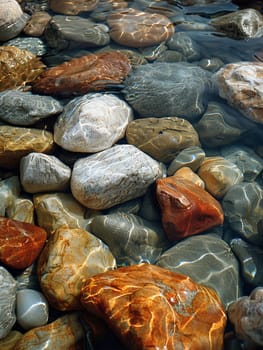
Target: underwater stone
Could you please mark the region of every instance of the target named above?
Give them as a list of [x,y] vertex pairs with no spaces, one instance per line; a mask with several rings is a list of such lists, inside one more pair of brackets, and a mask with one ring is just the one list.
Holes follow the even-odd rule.
[[98,5],[99,4],[99,0],[77,0],[72,1],[64,0],[56,1],[58,0],[49,0],[49,5],[51,10],[57,13],[61,13],[67,15],[76,15],[84,11],[91,11],[95,9]]
[[4,338],[8,335],[16,321],[15,308],[17,284],[13,277],[4,267],[0,266],[0,307],[1,311],[0,316],[0,339]]
[[223,337],[226,319],[223,305],[214,290],[195,283],[187,276],[167,270],[155,265],[141,264],[121,268],[94,276],[86,281],[81,294],[81,302],[87,311],[103,319],[120,339],[125,347],[132,350],[161,349],[185,349],[189,350],[194,348],[223,350]]
[[142,117],[158,117],[156,118],[175,116],[191,120],[203,114],[205,108],[203,99],[206,89],[210,83],[211,73],[193,64],[182,62],[175,63],[159,62],[155,62],[139,66],[133,70],[124,82],[125,87],[123,91],[126,100],[138,113]]
[[205,154],[204,150],[199,147],[195,146],[191,146],[191,147],[184,148],[184,149],[180,151],[172,161],[169,166],[167,170],[167,175],[171,176],[178,170],[183,167],[188,167],[195,171],[197,170],[202,162],[205,158]]
[[10,124],[17,126],[26,126],[35,124],[38,121],[45,118],[59,114],[63,111],[63,107],[61,103],[55,99],[49,96],[44,96],[33,94],[30,92],[22,92],[14,90],[7,90],[0,93],[0,119]]
[[152,158],[132,145],[116,145],[111,148],[87,157],[80,159],[75,162],[72,173],[71,182],[71,190],[73,195],[80,203],[89,208],[94,209],[106,209],[134,198],[140,197],[146,192],[148,188],[155,180],[163,175],[163,165]]

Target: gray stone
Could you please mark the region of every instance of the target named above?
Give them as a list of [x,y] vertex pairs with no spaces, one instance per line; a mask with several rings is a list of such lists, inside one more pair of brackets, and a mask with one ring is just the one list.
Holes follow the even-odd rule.
[[245,281],[251,285],[255,287],[263,285],[263,272],[262,268],[263,254],[263,249],[259,247],[249,243],[239,238],[236,238],[231,240],[230,244],[231,248],[237,257],[240,263],[242,275]]
[[71,190],[74,197],[85,206],[92,209],[106,209],[118,204],[125,202],[131,199],[139,197],[146,193],[147,189],[157,178],[162,177],[163,172],[163,168],[162,164],[156,161],[134,146],[130,145],[116,145],[116,146],[93,155],[78,160],[74,165],[71,180]]
[[32,152],[28,155],[21,158],[20,165],[20,180],[24,190],[29,193],[34,193],[52,191],[60,191],[64,190],[68,188],[71,174],[71,169],[54,156],[41,153]]
[[226,242],[214,234],[192,236],[181,242],[169,249],[161,255],[156,264],[167,269],[190,276],[195,282],[211,287],[216,291],[224,304],[227,305],[237,299],[242,294],[240,277],[239,276],[239,266],[238,261]]
[[42,96],[33,94],[30,92],[24,92],[13,90],[6,90],[0,94],[0,119],[8,123],[19,126],[21,125],[25,126],[34,124],[38,121],[45,118],[59,114],[63,111],[63,107],[60,102],[53,98],[49,96]]
[[115,213],[117,214],[103,215],[96,216],[92,221],[90,228],[92,233],[94,234],[107,244],[115,257],[118,265],[123,265],[123,266],[145,262],[150,263],[155,263],[156,260],[169,245],[162,228],[161,223],[153,223],[147,220],[145,220],[136,215],[123,213]]
[[203,146],[210,147],[216,147],[230,144],[236,141],[241,139],[242,135],[249,129],[254,127],[253,123],[246,119],[241,115],[234,109],[224,104],[212,101],[214,102],[209,102],[206,110],[202,117],[195,126],[195,128],[199,135],[200,141]]
[[231,228],[242,236],[246,240],[256,245],[263,246],[263,226],[261,223],[263,216],[263,188],[258,184],[254,182],[244,182],[239,184],[232,186],[224,197],[222,203],[224,211],[225,217]]
[[58,118],[54,128],[54,136],[55,142],[65,149],[74,152],[96,152],[101,151],[110,147],[125,135],[126,128],[128,124],[133,118],[132,110],[126,102],[111,94],[92,93],[71,100],[65,107],[64,111]]
[[108,27],[104,24],[94,22],[86,18],[83,18],[79,16],[71,16],[55,15],[52,19],[47,26],[45,33],[45,39],[48,45],[49,46],[58,50],[61,50],[66,48],[79,47],[87,48],[88,47],[95,47],[107,45],[110,41],[110,37],[108,33]]
[[174,175],[174,173],[178,170],[183,167],[188,167],[195,171],[199,168],[202,162],[205,158],[205,153],[201,148],[196,146],[191,146],[193,147],[188,147],[182,150],[175,158],[170,164],[167,170],[167,174],[170,176]]
[[200,59],[200,54],[199,49],[195,42],[185,32],[177,32],[173,34],[172,39],[168,40],[167,45],[169,49],[178,51],[179,52],[185,57],[188,62],[196,61]]
[[205,108],[203,99],[206,89],[210,84],[210,73],[193,64],[182,62],[174,63],[158,62],[153,63],[140,66],[133,70],[124,82],[125,88],[123,91],[126,100],[138,113],[141,117],[164,117],[175,116],[185,118],[191,120],[199,116],[203,113]]
[[39,38],[31,37],[18,37],[13,39],[12,39],[4,43],[3,46],[14,46],[22,50],[26,50],[32,53],[37,56],[42,56],[46,54],[47,53],[47,49],[46,45],[43,40]]
[[17,284],[15,280],[12,276],[4,267],[0,266],[0,311],[1,309],[0,316],[0,339],[1,339],[8,335],[16,321],[15,308],[16,296]]
[[227,159],[234,163],[239,167],[242,172],[244,176],[244,181],[250,182],[255,180],[262,171],[263,169],[263,159],[256,154],[251,148],[241,145],[232,145],[234,146],[229,146],[221,149],[221,154]]
[[15,204],[16,199],[20,193],[21,192],[21,188],[18,176],[12,176],[4,180],[0,181],[0,216],[5,216],[7,212],[7,211],[12,210]]

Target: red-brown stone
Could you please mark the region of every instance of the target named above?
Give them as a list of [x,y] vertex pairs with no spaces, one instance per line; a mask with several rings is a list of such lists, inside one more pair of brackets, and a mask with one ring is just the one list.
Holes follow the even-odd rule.
[[188,236],[199,233],[223,223],[224,216],[222,208],[219,202],[211,195],[207,191],[193,183],[193,182],[182,177],[177,176],[175,177],[169,177],[157,180],[156,183],[157,184],[156,191],[157,200],[161,208],[162,214],[162,220],[163,226],[168,238],[173,241],[182,239]]
[[0,262],[9,267],[16,269],[24,269],[28,267],[36,260],[42,249],[44,245],[47,238],[47,234],[45,230],[35,225],[10,219],[4,217],[0,217]]
[[105,320],[109,326],[122,341],[126,349],[137,350],[163,349],[170,350],[178,349],[191,350],[221,350],[223,346],[223,338],[226,319],[224,308],[214,290],[194,282],[187,276],[167,270],[155,265],[141,264],[121,268],[94,276],[88,279],[82,290],[81,302],[87,311]]
[[87,93],[93,91],[99,91],[107,89],[107,86],[113,87],[113,85],[120,84],[127,75],[131,69],[130,62],[126,54],[117,51],[104,52],[106,53],[91,54],[77,58],[75,58],[58,66],[50,68],[41,74],[39,78],[35,82],[33,86],[33,92],[51,95],[70,95],[74,94],[78,95]]

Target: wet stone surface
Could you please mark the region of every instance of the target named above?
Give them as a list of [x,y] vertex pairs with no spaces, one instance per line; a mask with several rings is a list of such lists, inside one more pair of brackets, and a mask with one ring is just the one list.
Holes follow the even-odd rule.
[[262,72],[263,2],[242,0],[190,0],[168,1],[134,0],[60,0],[0,0],[0,283],[0,349],[7,350],[138,350],[257,350],[263,347],[262,339],[263,163],[263,115]]

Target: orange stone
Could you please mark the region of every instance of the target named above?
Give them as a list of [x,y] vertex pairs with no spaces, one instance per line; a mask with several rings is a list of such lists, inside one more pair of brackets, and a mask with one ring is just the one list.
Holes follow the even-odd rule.
[[10,219],[4,217],[0,217],[0,262],[9,267],[16,269],[24,269],[28,267],[36,260],[40,253],[45,243],[47,238],[47,234],[45,230],[35,225]]
[[58,66],[48,69],[37,79],[33,85],[33,91],[37,93],[52,95],[76,95],[85,94],[92,91],[99,91],[107,89],[107,86],[119,85],[128,74],[131,69],[130,62],[126,54],[116,51],[104,52],[106,53],[91,54],[77,58],[75,58]]
[[183,239],[185,237],[199,233],[216,226],[223,224],[224,216],[222,208],[219,202],[205,190],[191,181],[178,176],[167,177],[156,181],[157,186],[156,191],[157,200],[160,206],[162,213],[162,223],[167,236],[171,241]]
[[122,341],[126,349],[135,350],[163,349],[170,350],[178,349],[191,350],[221,350],[223,346],[223,339],[226,322],[226,316],[223,305],[214,290],[196,283],[187,276],[167,270],[155,265],[141,264],[121,268],[94,276],[88,279],[82,290],[81,302],[88,312],[104,319],[108,325]]

